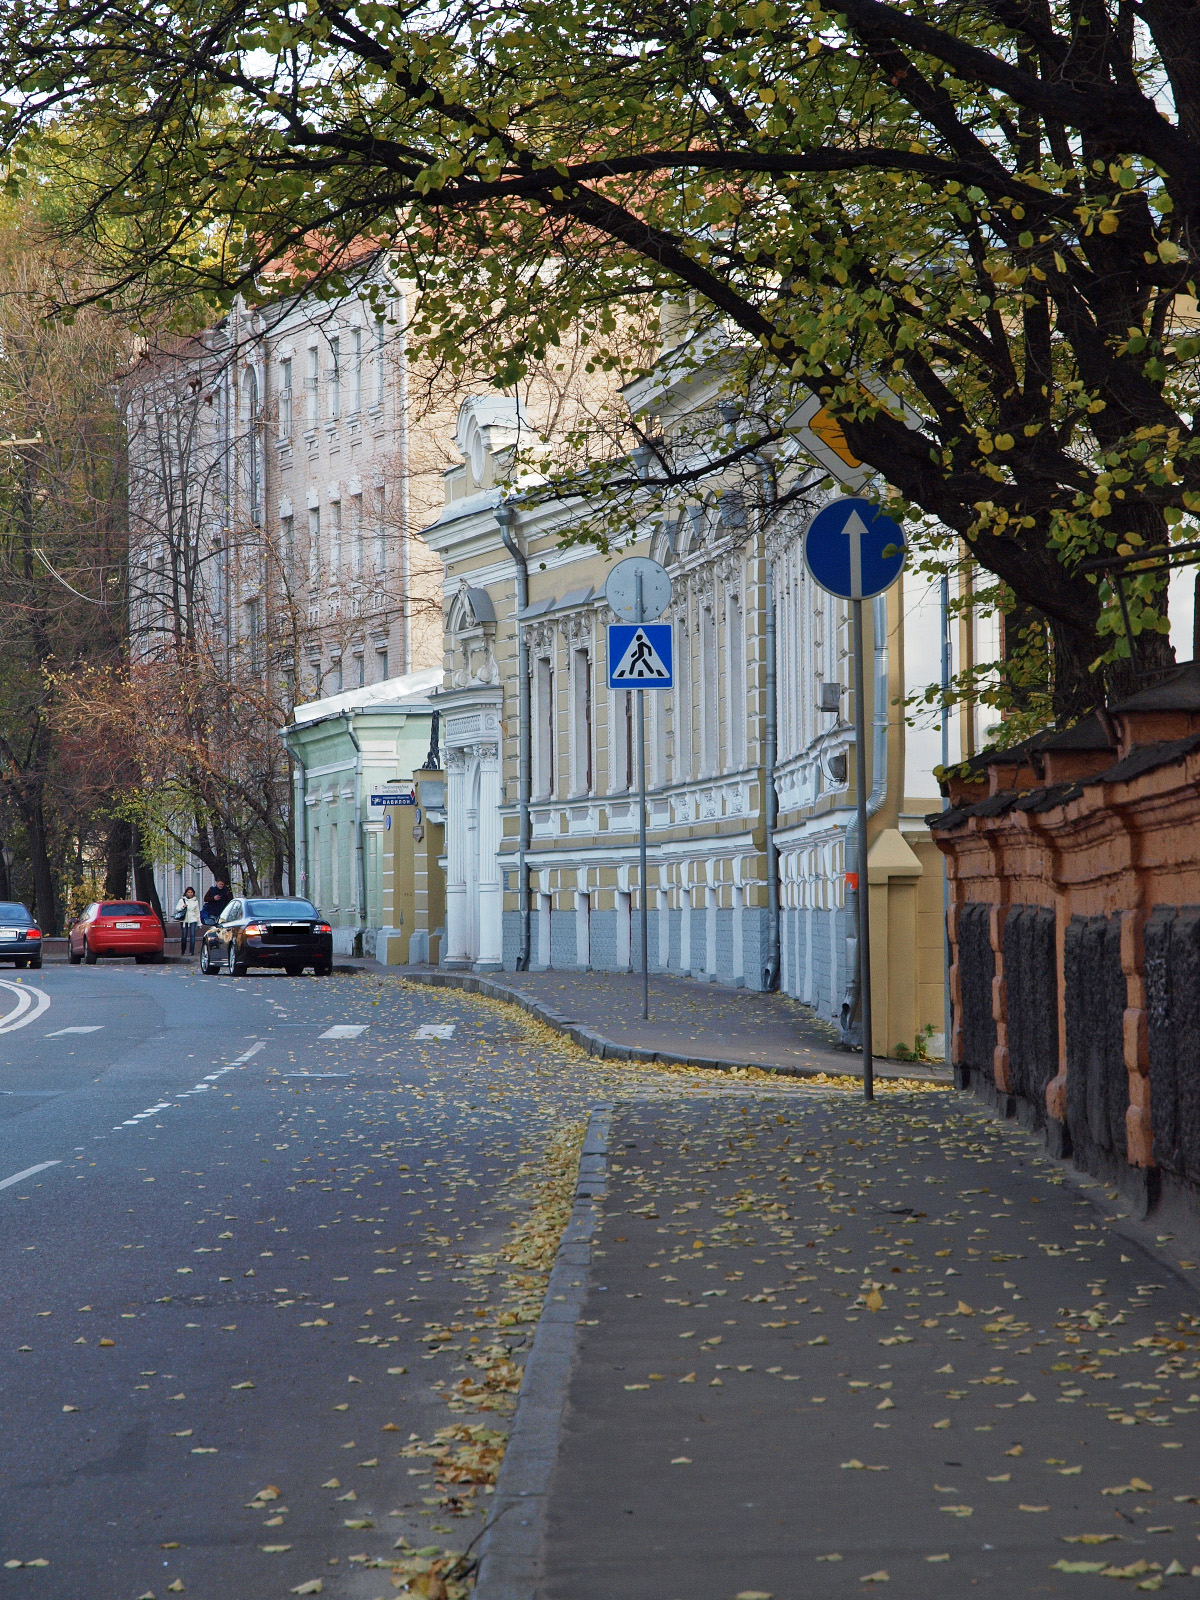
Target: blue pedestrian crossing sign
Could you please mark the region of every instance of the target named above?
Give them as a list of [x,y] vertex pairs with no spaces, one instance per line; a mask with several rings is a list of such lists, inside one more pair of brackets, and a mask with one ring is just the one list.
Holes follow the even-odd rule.
[[888,589],[901,573],[906,552],[903,531],[895,521],[865,499],[844,497],[830,503],[814,517],[804,536],[804,558],[810,574],[822,589],[846,599],[868,599]]
[[647,623],[639,625],[613,623],[608,626],[609,689],[669,689],[674,687],[673,670],[672,628],[670,623]]

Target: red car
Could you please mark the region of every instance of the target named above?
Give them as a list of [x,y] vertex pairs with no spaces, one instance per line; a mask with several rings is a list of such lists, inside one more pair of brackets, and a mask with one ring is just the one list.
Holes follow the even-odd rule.
[[90,904],[68,932],[68,956],[71,964],[95,964],[99,956],[133,956],[139,964],[162,959],[164,944],[163,928],[148,903],[136,901],[108,901]]

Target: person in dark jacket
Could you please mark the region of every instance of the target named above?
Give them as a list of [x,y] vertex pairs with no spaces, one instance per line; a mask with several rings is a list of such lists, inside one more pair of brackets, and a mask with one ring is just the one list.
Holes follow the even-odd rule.
[[222,911],[233,897],[223,878],[217,877],[205,895],[203,901],[202,915],[206,922],[217,922]]

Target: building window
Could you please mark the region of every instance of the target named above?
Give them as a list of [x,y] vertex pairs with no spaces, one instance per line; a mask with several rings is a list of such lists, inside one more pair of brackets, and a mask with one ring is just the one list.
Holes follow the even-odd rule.
[[321,528],[320,509],[312,506],[309,510],[309,543],[308,560],[309,580],[312,585],[318,581],[320,566],[320,542]]
[[360,688],[365,687],[365,654],[360,648],[354,652],[354,686]]
[[636,783],[636,773],[634,725],[634,692],[627,691],[618,695],[620,752],[619,777],[619,786],[630,790]]
[[534,790],[537,798],[550,798],[554,789],[554,752],[555,738],[554,676],[552,660],[542,657],[536,663],[535,675],[536,721],[536,737]]
[[691,678],[691,638],[686,610],[680,618],[675,631],[675,647],[678,657],[676,667],[676,686],[674,702],[674,782],[686,782],[692,778],[692,710],[690,682]]
[[745,728],[748,687],[746,677],[744,628],[740,600],[736,597],[730,597],[727,609],[727,654],[729,669],[726,675],[726,687],[728,714],[728,764],[732,770],[739,770],[745,763]]
[[315,429],[319,420],[318,403],[319,371],[319,350],[314,345],[308,351],[307,397],[306,395],[307,425],[309,429]]
[[336,421],[340,416],[341,392],[340,340],[337,336],[329,339],[330,357],[329,380],[329,418]]
[[574,793],[590,793],[593,785],[592,757],[592,679],[590,658],[587,649],[576,649],[572,654],[572,789]]
[[336,694],[343,692],[344,684],[342,657],[339,656],[333,659],[331,670],[334,684],[332,692]]
[[360,578],[363,571],[363,548],[364,536],[363,513],[363,495],[359,493],[352,496],[352,525],[351,529],[353,545],[352,554],[353,575]]
[[706,776],[715,773],[719,766],[719,735],[718,712],[720,675],[717,665],[717,644],[715,620],[712,609],[706,606],[702,609],[700,619],[700,659],[706,668],[700,675],[701,709],[701,773]]
[[375,336],[375,390],[374,403],[376,407],[383,408],[385,392],[385,321],[383,317],[377,317],[374,324]]
[[362,371],[363,365],[362,328],[355,328],[352,333],[353,359],[353,414],[361,413],[362,405]]
[[330,826],[330,881],[332,906],[336,910],[340,904],[340,888],[339,825],[334,821]]
[[340,576],[342,553],[342,515],[340,499],[331,502],[331,523],[329,561],[331,581],[336,583]]
[[292,358],[284,358],[280,364],[279,436],[284,439],[291,439],[293,420]]
[[381,484],[375,491],[375,541],[376,545],[375,564],[377,573],[382,574],[386,566],[386,554],[385,489]]
[[386,681],[389,675],[389,653],[387,644],[376,645],[376,661],[377,665],[376,676],[376,681],[381,682]]
[[256,671],[261,670],[262,660],[261,617],[260,600],[256,597],[246,601],[245,609],[246,635],[251,666]]
[[294,559],[294,520],[292,516],[281,517],[280,528],[280,561],[285,582],[290,583],[293,577]]

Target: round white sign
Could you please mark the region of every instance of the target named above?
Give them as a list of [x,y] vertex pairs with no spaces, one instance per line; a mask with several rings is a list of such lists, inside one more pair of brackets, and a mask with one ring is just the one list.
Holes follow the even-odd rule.
[[672,592],[670,579],[665,568],[655,560],[644,557],[629,557],[618,563],[609,574],[605,586],[606,601],[613,612],[624,621],[633,623],[650,622],[660,617],[670,602]]

